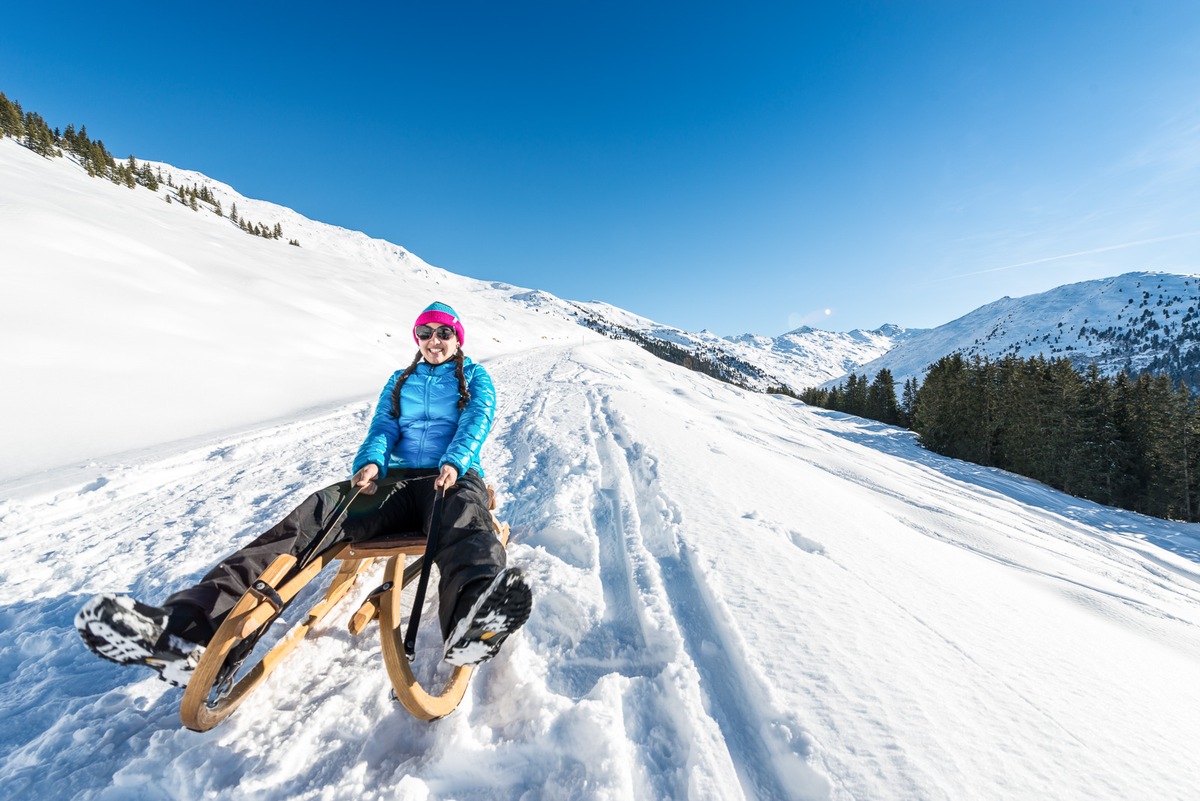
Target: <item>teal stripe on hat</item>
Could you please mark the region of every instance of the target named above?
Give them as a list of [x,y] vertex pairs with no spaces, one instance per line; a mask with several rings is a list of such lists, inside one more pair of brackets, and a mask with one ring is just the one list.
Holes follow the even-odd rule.
[[423,311],[425,312],[436,311],[448,314],[456,319],[459,317],[455,310],[448,305],[440,302],[433,302]]

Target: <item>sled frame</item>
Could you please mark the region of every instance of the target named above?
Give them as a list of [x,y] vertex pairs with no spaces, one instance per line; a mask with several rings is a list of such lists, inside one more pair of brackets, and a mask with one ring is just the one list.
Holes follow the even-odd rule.
[[[397,699],[408,712],[421,720],[432,721],[454,712],[464,696],[474,667],[456,666],[443,687],[436,693],[429,692],[417,681],[405,653],[402,602],[402,590],[419,576],[425,556],[426,538],[421,533],[400,538],[345,544],[325,550],[295,572],[298,558],[287,553],[276,558],[237,602],[206,647],[185,690],[179,714],[184,725],[195,732],[208,731],[226,719],[252,693],[349,593],[361,575],[378,559],[386,559],[382,590],[370,594],[349,621],[350,634],[357,635],[377,618],[385,667]],[[342,562],[321,600],[221,696],[211,698],[230,653],[241,643],[260,634],[279,614],[272,592],[285,606],[335,560]],[[493,531],[506,547],[510,533],[509,526],[492,515]]]

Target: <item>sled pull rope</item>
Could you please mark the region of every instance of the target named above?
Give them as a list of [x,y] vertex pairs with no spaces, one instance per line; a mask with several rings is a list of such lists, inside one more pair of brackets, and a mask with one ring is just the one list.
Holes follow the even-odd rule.
[[441,487],[436,489],[420,576],[413,603],[409,624],[404,643],[405,654],[410,663],[414,659],[417,634],[422,610],[432,567],[433,557],[437,550],[445,488]]

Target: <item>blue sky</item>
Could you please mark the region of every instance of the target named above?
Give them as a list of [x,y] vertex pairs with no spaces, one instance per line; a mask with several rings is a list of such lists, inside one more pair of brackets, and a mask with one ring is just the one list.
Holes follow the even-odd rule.
[[1200,4],[1192,2],[850,2],[559,2],[158,4],[115,2],[101,8],[68,0],[50,7],[22,4],[6,9],[0,29],[0,90],[55,126],[86,124],[119,159],[131,154],[199,170],[247,194],[402,245],[434,265],[472,276],[543,289],[573,300],[602,300],[684,329],[775,335],[805,323],[836,331],[884,324],[935,327],[993,300],[1134,270],[1200,273]]

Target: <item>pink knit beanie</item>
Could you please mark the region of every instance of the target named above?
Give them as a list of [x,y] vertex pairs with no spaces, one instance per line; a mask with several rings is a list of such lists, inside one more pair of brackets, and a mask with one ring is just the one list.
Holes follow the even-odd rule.
[[[434,302],[427,307],[417,318],[413,325],[414,329],[420,325],[429,325],[433,326],[446,325],[454,328],[460,345],[465,344],[465,332],[457,313],[448,305],[438,302]],[[414,330],[414,341],[418,341]]]

